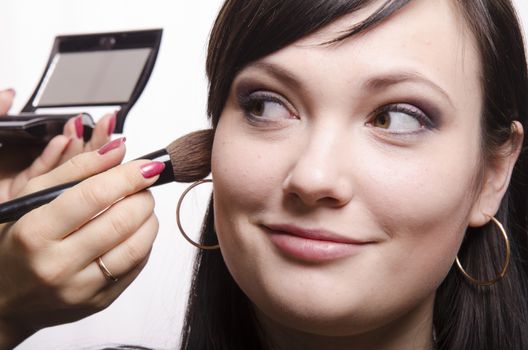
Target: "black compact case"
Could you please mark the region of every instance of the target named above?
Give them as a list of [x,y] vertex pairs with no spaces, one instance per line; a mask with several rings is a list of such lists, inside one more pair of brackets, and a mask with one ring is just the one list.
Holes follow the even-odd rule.
[[[85,107],[111,107],[117,110],[115,133],[122,133],[127,114],[139,97],[147,83],[154,66],[161,42],[162,29],[60,36],[55,39],[47,65],[38,85],[19,115],[11,115],[0,117],[0,144],[9,143],[25,144],[30,143],[45,143],[54,136],[61,133],[64,124],[71,118],[81,114],[85,132],[85,140],[90,138],[94,123],[90,115],[81,109]],[[61,108],[67,109],[68,113],[60,113]],[[72,113],[72,107],[80,110]],[[54,113],[47,113],[51,109]]]

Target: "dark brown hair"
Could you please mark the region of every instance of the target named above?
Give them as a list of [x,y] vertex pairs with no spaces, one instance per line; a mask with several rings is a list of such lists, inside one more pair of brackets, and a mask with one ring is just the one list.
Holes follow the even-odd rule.
[[[438,290],[435,304],[434,321],[437,349],[466,350],[528,349],[527,269],[528,251],[526,214],[528,197],[526,171],[526,155],[523,151],[513,171],[511,182],[496,216],[504,225],[509,234],[512,248],[510,267],[505,278],[491,287],[478,287],[465,280],[454,266]],[[282,48],[336,20],[369,4],[370,0],[227,0],[220,11],[211,34],[207,63],[207,72],[210,82],[208,106],[208,113],[216,127],[236,74],[248,64]],[[502,146],[512,138],[512,121],[518,120],[527,131],[528,101],[528,81],[523,39],[515,12],[510,0],[452,0],[457,2],[477,42],[481,57],[483,94],[482,131],[483,159],[491,162]],[[181,344],[181,349],[265,349],[258,325],[253,315],[251,303],[231,277],[219,251],[199,251],[197,256]],[[497,272],[496,265],[503,261],[504,245],[496,228],[491,224],[479,229],[468,229],[459,256],[471,274],[482,280],[493,278]],[[367,19],[336,40],[341,40],[371,28],[406,5],[411,0],[389,0]],[[212,204],[205,218],[201,240],[205,244],[216,244]]]

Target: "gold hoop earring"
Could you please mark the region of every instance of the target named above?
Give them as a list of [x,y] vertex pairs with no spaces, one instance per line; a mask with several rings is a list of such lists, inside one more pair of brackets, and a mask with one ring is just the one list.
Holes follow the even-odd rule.
[[176,214],[177,224],[181,234],[189,243],[198,248],[206,250],[212,250],[220,248],[219,244],[215,245],[209,245],[211,246],[204,245],[197,243],[190,238],[186,233],[182,226],[180,218],[180,211],[183,200],[189,191],[195,187],[204,183],[212,183],[212,179],[204,179],[195,182],[188,187],[182,194],[179,199],[176,210]]
[[498,220],[491,216],[489,217],[498,227],[502,234],[502,236],[505,242],[506,248],[506,255],[504,264],[502,270],[495,279],[484,281],[478,280],[471,276],[465,271],[460,262],[457,255],[456,259],[456,263],[459,270],[468,280],[480,286],[487,286],[495,284],[499,280],[504,277],[508,268],[510,260],[510,244],[508,236],[502,224]]

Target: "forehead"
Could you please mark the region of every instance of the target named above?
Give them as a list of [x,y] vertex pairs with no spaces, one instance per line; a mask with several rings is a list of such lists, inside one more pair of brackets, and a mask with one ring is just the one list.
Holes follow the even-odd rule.
[[[474,37],[467,26],[457,4],[449,0],[414,0],[395,14],[363,32],[335,44],[327,45],[323,44],[347,32],[353,26],[366,18],[386,1],[376,1],[361,10],[345,16],[316,32],[277,52],[261,60],[265,62],[276,63],[293,74],[316,84],[330,75],[337,84],[341,81],[348,84],[368,80],[370,76],[397,72],[426,77],[449,94],[457,108],[462,104],[476,111],[480,106],[481,98],[480,60]],[[468,104],[473,101],[473,105]]]

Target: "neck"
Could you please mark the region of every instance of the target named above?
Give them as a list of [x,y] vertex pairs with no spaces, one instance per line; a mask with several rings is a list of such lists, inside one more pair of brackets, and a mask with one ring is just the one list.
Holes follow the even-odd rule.
[[324,350],[328,349],[339,350],[399,350],[403,349],[416,350],[430,350],[434,349],[432,330],[433,326],[432,320],[434,296],[416,309],[377,329],[359,334],[339,336],[326,336],[308,333],[287,327],[276,322],[257,310],[257,317],[261,326],[264,342],[268,350],[294,350],[298,349],[309,350]]

